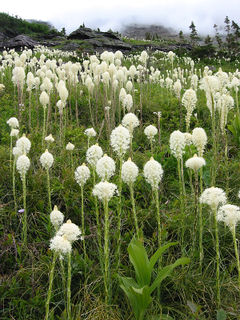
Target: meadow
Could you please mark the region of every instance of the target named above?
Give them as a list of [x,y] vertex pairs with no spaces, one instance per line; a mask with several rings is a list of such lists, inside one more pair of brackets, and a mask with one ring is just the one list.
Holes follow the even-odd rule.
[[145,51],[126,55],[119,51],[85,55],[42,47],[20,51],[6,50],[0,54],[0,182],[0,244],[1,248],[0,295],[0,319],[32,320],[37,319],[97,320],[212,319],[239,319],[240,269],[238,244],[240,213],[240,178],[239,152],[240,138],[239,92],[240,80],[239,61],[215,57],[204,61],[161,51],[149,52]]

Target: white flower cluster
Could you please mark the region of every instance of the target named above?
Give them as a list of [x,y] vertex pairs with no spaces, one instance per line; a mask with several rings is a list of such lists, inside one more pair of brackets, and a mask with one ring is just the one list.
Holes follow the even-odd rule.
[[129,147],[130,143],[130,135],[129,130],[124,127],[121,125],[120,125],[112,131],[110,137],[110,143],[112,147],[114,152],[115,152],[121,157],[125,154]]
[[66,146],[66,150],[70,151],[74,150],[75,147],[74,144],[73,144],[69,142]]
[[129,158],[128,161],[124,162],[122,166],[122,171],[121,175],[123,182],[127,183],[129,185],[134,183],[138,175],[139,170],[135,163]]
[[197,99],[196,93],[193,89],[190,89],[186,90],[182,98],[182,103],[183,105],[186,109],[187,113],[185,118],[187,127],[188,129],[190,124],[190,119],[193,111],[196,105]]
[[132,136],[134,128],[136,128],[140,124],[138,119],[136,115],[132,113],[128,113],[123,117],[122,121],[122,125],[128,129],[130,133],[131,137]]
[[225,192],[220,188],[215,187],[211,187],[206,189],[205,189],[199,199],[200,203],[206,204],[210,206],[213,211],[217,209],[221,203],[223,205],[226,203],[227,199]]
[[103,180],[108,180],[115,172],[115,163],[113,159],[105,154],[102,158],[97,161],[96,167],[96,171],[99,177]]
[[71,253],[72,247],[71,243],[67,240],[67,238],[63,236],[55,235],[50,241],[50,250],[54,251],[62,255],[62,254],[65,255],[69,253]]
[[25,135],[24,133],[23,136],[16,141],[16,147],[20,149],[22,154],[26,153],[27,154],[30,150],[31,146],[31,142],[30,141]]
[[205,159],[201,157],[199,157],[195,154],[193,157],[188,159],[185,163],[186,167],[191,169],[195,171],[199,170],[202,166],[206,165]]
[[154,137],[157,133],[158,132],[156,127],[152,125],[147,126],[144,130],[144,133],[150,141],[154,141]]
[[30,165],[30,161],[28,157],[24,154],[23,154],[19,156],[17,160],[16,165],[17,171],[18,171],[20,175],[22,180],[23,180],[26,174],[29,169]]
[[152,158],[144,165],[144,176],[147,182],[150,184],[153,189],[157,189],[159,184],[161,181],[163,174],[163,170],[161,164],[157,161]]
[[79,165],[75,171],[75,179],[78,184],[82,187],[86,182],[89,179],[90,175],[90,171],[88,167],[83,163],[80,167]]
[[104,181],[106,182],[101,182],[95,185],[93,189],[93,195],[98,197],[99,200],[104,202],[105,201],[109,202],[110,200],[114,195],[117,191],[117,187],[115,184]]
[[95,132],[94,128],[89,128],[85,130],[84,133],[86,135],[90,138],[91,137],[95,137],[96,135],[96,130]]
[[192,132],[192,141],[196,148],[197,148],[198,154],[199,156],[203,156],[204,150],[207,143],[207,136],[205,130],[202,128],[194,128]]
[[12,128],[10,134],[11,137],[18,137],[19,131],[20,130],[16,129]]
[[49,134],[46,138],[45,136],[45,141],[50,142],[54,142],[55,140],[52,135],[51,133],[50,136]]
[[47,170],[51,168],[53,164],[54,160],[53,155],[46,149],[44,153],[41,155],[40,160],[41,164],[43,167],[43,168]]
[[185,138],[184,133],[178,130],[177,130],[173,132],[172,132],[170,136],[170,148],[172,153],[177,159],[181,159],[183,154],[184,154],[185,142]]
[[40,96],[39,101],[40,99],[40,102],[45,109],[48,103],[49,105],[49,95],[44,91],[43,91]]
[[98,160],[103,157],[103,151],[101,147],[96,144],[94,145],[93,145],[87,150],[86,155],[87,162],[93,167],[95,168]]
[[56,230],[62,225],[64,218],[64,216],[62,212],[57,209],[59,208],[55,205],[53,210],[50,214],[50,220]]
[[77,225],[71,222],[71,220],[67,220],[67,222],[61,225],[61,226],[58,231],[56,235],[59,236],[63,236],[71,243],[77,240],[81,237],[81,231]]
[[7,122],[7,124],[12,128],[10,129],[14,129],[19,128],[19,123],[17,118],[13,117],[11,117]]
[[219,221],[223,221],[229,228],[233,233],[237,224],[240,220],[240,209],[238,206],[229,204],[227,204],[220,207],[217,213],[217,220]]

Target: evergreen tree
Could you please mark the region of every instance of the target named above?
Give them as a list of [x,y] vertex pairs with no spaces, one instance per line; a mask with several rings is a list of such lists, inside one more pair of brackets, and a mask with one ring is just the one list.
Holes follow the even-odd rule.
[[215,30],[215,36],[216,42],[218,43],[218,47],[220,51],[221,50],[223,46],[223,41],[220,35],[218,29],[218,27],[215,23],[214,26],[213,26]]
[[190,26],[189,27],[190,31],[191,29],[190,37],[192,46],[195,47],[197,45],[199,38],[196,28],[196,27],[193,21],[192,21]]
[[182,43],[184,43],[184,39],[185,41],[184,37],[183,32],[181,29],[179,32],[179,41]]

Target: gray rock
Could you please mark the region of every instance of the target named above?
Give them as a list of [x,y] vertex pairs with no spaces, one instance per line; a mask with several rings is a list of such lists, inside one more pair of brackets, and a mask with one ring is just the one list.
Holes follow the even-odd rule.
[[19,35],[6,41],[4,41],[0,42],[0,47],[1,49],[5,47],[6,48],[8,48],[13,49],[11,48],[18,49],[26,47],[29,48],[34,48],[38,43],[29,37],[25,35]]

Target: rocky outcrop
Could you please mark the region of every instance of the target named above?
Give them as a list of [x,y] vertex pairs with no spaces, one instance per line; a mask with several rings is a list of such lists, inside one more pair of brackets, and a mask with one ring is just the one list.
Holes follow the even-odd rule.
[[121,40],[115,33],[111,32],[106,32],[96,31],[89,28],[81,27],[71,33],[68,37],[68,39],[72,40],[75,39],[81,40],[96,39],[103,39],[107,38],[117,40]]
[[2,50],[5,46],[5,48],[13,49],[13,48],[17,50],[24,47],[31,48],[31,49],[39,43],[35,41],[29,37],[25,35],[18,35],[17,37],[11,38],[6,41],[3,38],[2,42],[0,39],[0,47]]

